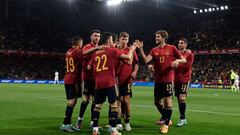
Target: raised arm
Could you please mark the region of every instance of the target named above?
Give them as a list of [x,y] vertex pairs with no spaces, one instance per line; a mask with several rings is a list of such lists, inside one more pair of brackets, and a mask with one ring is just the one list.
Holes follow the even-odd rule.
[[141,46],[140,44],[139,50],[144,62],[147,63],[151,61],[152,60],[152,56],[150,55],[148,55],[146,56],[143,49],[143,42],[141,42]]
[[139,48],[141,44],[141,42],[139,40],[135,40],[135,41],[132,46],[131,46],[128,54],[127,55],[125,54],[121,54],[120,57],[121,58],[130,60],[133,56],[135,54],[133,52],[137,49],[135,48]]

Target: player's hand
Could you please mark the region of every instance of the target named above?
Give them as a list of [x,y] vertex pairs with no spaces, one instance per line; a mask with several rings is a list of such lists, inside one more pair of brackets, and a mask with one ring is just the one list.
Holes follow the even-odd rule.
[[175,69],[178,67],[179,63],[178,59],[177,61],[176,59],[175,61],[173,61],[171,66],[174,70]]
[[136,46],[134,47],[139,48],[141,44],[140,40],[135,40],[133,44],[133,46]]
[[139,49],[142,49],[144,44],[142,40],[141,43],[139,47]]
[[91,70],[91,66],[89,64],[87,67],[87,70]]
[[136,72],[132,72],[131,76],[134,80],[136,78],[137,74]]
[[153,72],[155,71],[154,68],[155,67],[151,64],[149,64],[148,67],[149,70]]
[[101,45],[96,47],[98,48],[96,49],[101,50],[105,47],[108,47],[105,45]]

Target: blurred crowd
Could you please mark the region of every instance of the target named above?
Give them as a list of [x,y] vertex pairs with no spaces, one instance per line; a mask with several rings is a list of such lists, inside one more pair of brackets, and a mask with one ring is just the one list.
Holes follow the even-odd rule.
[[[30,23],[29,25],[25,25],[9,23],[1,23],[0,28],[0,50],[8,50],[35,51],[58,52],[65,53],[70,46],[70,40],[76,32],[69,29],[60,29],[57,27],[50,27],[46,24]],[[200,21],[197,23],[184,23],[177,26],[178,29],[168,30],[170,34],[169,43],[177,45],[177,39],[180,37],[186,37],[189,41],[189,48],[192,50],[214,50],[226,48],[240,48],[240,32],[239,19],[237,18],[230,19],[224,18],[215,19]],[[52,79],[56,69],[60,72],[60,79],[64,74],[64,60],[60,60],[59,58],[54,59],[21,57],[13,57],[1,56],[0,62],[5,64],[0,64],[0,78],[29,79]],[[217,82],[221,79],[223,82],[227,81],[228,73],[231,68],[240,69],[239,61],[240,57],[239,54],[213,55],[195,56],[195,60],[193,68],[193,82]],[[153,75],[141,61],[140,63],[140,68],[138,73],[137,80],[142,81],[151,81]],[[145,37],[142,37],[146,44],[144,49],[147,54],[152,47],[148,44],[154,44],[154,35],[146,33]],[[89,33],[85,33],[84,37],[88,37]],[[138,37],[138,35],[133,35],[133,37]]]
[[58,58],[48,58],[28,57],[11,57],[1,56],[0,63],[0,79],[22,79],[26,80],[37,79],[46,79],[53,80],[54,78],[54,74],[56,70],[60,73],[60,78],[63,78],[64,74],[64,60],[62,60]]

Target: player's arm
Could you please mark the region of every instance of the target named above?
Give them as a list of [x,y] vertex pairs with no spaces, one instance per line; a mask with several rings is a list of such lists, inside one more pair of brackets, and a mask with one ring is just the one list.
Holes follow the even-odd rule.
[[152,55],[150,55],[150,54],[146,56],[143,49],[143,42],[141,42],[141,44],[139,48],[139,50],[144,62],[147,64],[148,63],[152,60]]
[[191,67],[192,69],[192,67],[194,60],[194,55],[195,54],[191,53],[190,54],[186,59],[186,63],[184,64],[180,64],[179,67],[185,69],[183,70],[188,71]]
[[98,50],[104,49],[102,48],[106,46],[102,45],[101,46],[97,46],[93,48],[83,51],[83,54],[90,54]]
[[94,58],[93,56],[87,66],[87,70],[91,70],[92,68],[93,63],[94,59]]
[[177,60],[173,61],[171,67],[173,68],[177,68],[180,62],[181,63],[186,63],[186,60],[182,55],[180,59],[175,59]]
[[139,40],[135,40],[135,41],[132,46],[131,46],[128,54],[127,55],[125,54],[121,54],[119,57],[123,59],[128,59],[129,60],[133,57],[134,53],[133,53],[136,49],[137,48],[140,46],[141,42]]
[[176,48],[177,47],[173,47],[172,50],[175,58],[177,58],[174,62],[173,60],[171,67],[173,68],[177,68],[180,62],[181,63],[186,63],[186,60],[180,53]]
[[135,79],[137,75],[138,69],[139,71],[139,67],[138,60],[139,62],[138,57],[136,53],[137,52],[134,52],[133,61],[134,65],[133,63],[133,70],[131,75],[133,79]]
[[137,63],[135,64],[134,65],[133,70],[131,75],[133,79],[134,78],[135,79],[137,75],[137,73],[139,69],[139,65]]

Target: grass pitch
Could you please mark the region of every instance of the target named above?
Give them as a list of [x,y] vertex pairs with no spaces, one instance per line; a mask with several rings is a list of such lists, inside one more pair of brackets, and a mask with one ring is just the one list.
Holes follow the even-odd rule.
[[[0,84],[0,135],[63,135],[67,134],[78,135],[90,135],[89,124],[90,115],[89,114],[90,107],[89,105],[85,115],[83,128],[79,134],[79,132],[73,133],[66,133],[59,130],[59,128],[62,123],[66,105],[65,93],[63,85],[42,85],[20,84]],[[179,118],[177,102],[174,96],[174,108],[172,118],[174,125],[170,127],[169,134],[170,135],[240,135],[240,93],[230,93],[229,91],[220,89],[190,89],[188,96],[186,116],[189,124],[180,128],[175,126],[175,125]],[[122,134],[137,135],[160,135],[159,130],[159,126],[155,125],[156,120],[160,117],[153,103],[153,87],[133,87],[134,94],[132,100],[132,118],[131,123],[132,127],[132,131],[130,132],[123,131]],[[101,113],[99,124],[103,126],[107,125],[108,121],[107,117],[108,107],[106,102]],[[79,111],[80,102],[78,102],[73,115],[73,125],[76,122]],[[102,135],[108,134],[107,131],[107,127],[100,130]]]

